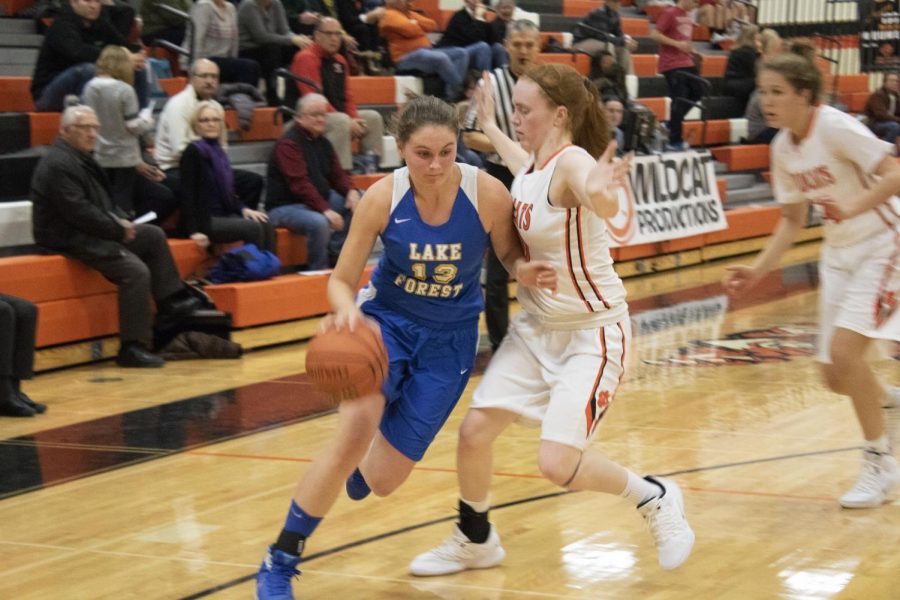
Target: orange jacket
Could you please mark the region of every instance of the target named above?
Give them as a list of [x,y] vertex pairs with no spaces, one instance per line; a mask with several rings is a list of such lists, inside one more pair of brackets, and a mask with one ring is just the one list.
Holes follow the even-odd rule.
[[387,41],[392,61],[395,63],[411,51],[423,48],[430,48],[432,45],[426,34],[437,30],[437,24],[432,20],[420,14],[401,11],[388,7],[379,22],[379,31],[382,37]]

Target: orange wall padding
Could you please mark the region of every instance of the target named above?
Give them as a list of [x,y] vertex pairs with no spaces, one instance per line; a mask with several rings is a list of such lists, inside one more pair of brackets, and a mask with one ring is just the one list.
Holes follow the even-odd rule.
[[539,58],[540,62],[547,63],[559,63],[568,64],[576,69],[581,75],[588,75],[590,70],[590,57],[586,55],[582,54],[554,53],[540,53]]

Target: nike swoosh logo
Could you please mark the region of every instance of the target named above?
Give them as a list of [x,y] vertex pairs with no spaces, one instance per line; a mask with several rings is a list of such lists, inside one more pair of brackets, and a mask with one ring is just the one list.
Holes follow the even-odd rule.
[[401,224],[411,220],[411,218],[400,219],[396,218],[395,217],[394,222],[397,224]]
[[460,375],[463,375],[468,372],[469,369],[464,369],[460,371]]

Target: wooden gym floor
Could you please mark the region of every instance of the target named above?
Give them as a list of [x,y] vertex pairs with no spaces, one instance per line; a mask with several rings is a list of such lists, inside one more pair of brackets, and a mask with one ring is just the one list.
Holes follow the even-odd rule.
[[[538,431],[514,426],[496,444],[493,517],[509,556],[500,568],[421,580],[405,573],[409,560],[446,537],[455,514],[455,435],[478,376],[421,464],[395,496],[355,503],[342,496],[309,543],[302,577],[294,583],[297,598],[497,600],[555,598],[716,598],[861,599],[900,598],[900,500],[875,510],[842,511],[835,500],[856,479],[860,437],[849,402],[827,392],[818,380],[811,354],[815,328],[816,243],[795,248],[784,268],[748,297],[728,301],[718,285],[725,262],[628,280],[636,334],[631,372],[604,420],[595,445],[638,472],[669,475],[681,484],[697,542],[691,559],[676,572],[662,572],[640,516],[619,498],[586,493],[565,493],[541,479],[535,465]],[[253,598],[253,576],[265,547],[279,531],[295,481],[332,432],[336,419],[302,377],[303,344],[253,352],[239,361],[169,363],[163,371],[128,371],[104,364],[43,374],[26,386],[33,397],[51,406],[45,417],[0,422],[0,599],[123,599]],[[894,359],[878,365],[879,372],[894,385],[900,384],[899,351],[893,348]]]

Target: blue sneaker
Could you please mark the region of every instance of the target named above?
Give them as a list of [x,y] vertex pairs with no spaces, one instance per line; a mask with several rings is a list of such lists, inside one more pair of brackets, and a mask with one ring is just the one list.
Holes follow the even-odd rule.
[[371,493],[371,489],[365,480],[359,469],[357,467],[346,482],[346,490],[349,497],[353,500],[358,501],[363,499]]
[[257,578],[256,596],[257,600],[294,600],[291,588],[291,581],[294,576],[299,576],[300,572],[296,568],[300,561],[300,557],[286,553],[269,546],[266,556],[258,571]]

